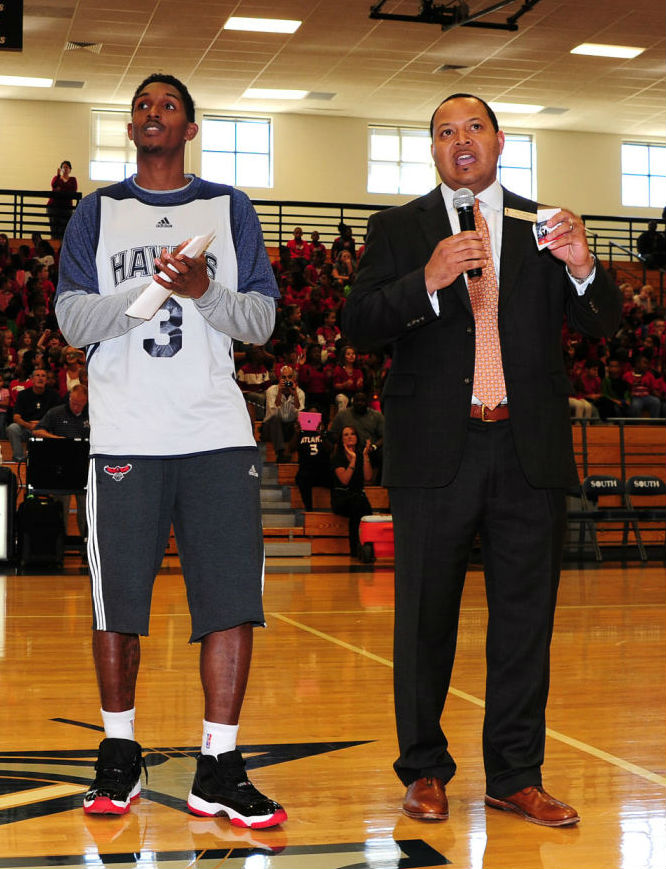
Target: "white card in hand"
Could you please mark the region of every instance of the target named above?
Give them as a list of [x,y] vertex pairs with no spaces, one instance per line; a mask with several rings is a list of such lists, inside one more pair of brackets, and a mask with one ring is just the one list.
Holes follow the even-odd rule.
[[[126,310],[126,315],[147,320],[151,319],[164,303],[171,293],[153,280],[146,287],[135,301]],[[193,258],[200,256],[215,237],[216,232],[212,231],[205,235],[194,236],[178,254]],[[159,272],[160,276],[168,281],[172,280],[166,272]]]
[[561,222],[550,228],[546,225],[548,220],[561,210],[557,208],[549,208],[547,209],[538,209],[536,223],[533,224],[533,231],[537,246],[539,250],[546,248],[556,240],[556,237],[548,238],[548,233],[553,231],[556,227],[561,225]]

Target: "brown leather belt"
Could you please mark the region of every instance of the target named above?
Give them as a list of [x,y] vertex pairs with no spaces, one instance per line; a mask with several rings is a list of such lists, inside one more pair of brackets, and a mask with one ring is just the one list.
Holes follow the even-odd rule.
[[508,406],[507,404],[499,405],[491,410],[484,405],[476,404],[471,404],[470,409],[470,418],[477,419],[487,422],[494,422],[508,419],[510,415]]

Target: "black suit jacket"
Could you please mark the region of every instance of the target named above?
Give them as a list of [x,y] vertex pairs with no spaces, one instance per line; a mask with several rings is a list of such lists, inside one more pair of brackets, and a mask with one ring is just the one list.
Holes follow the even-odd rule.
[[[461,458],[469,417],[474,374],[475,324],[464,276],[439,292],[440,315],[435,315],[425,287],[424,268],[439,240],[453,234],[439,187],[409,204],[374,214],[369,221],[367,244],[358,276],[343,312],[343,331],[353,344],[365,349],[393,343],[393,361],[384,389],[385,437],[383,483],[388,486],[433,487],[448,485],[456,473]],[[536,213],[537,204],[505,190],[499,293],[499,331],[512,430],[521,465],[530,483],[536,487],[563,488],[577,483],[572,444],[568,397],[571,390],[564,366],[560,334],[565,314],[571,328],[595,337],[613,334],[621,315],[620,293],[599,263],[594,281],[580,297],[561,263],[547,251],[537,251],[530,220],[507,215],[506,210]]]

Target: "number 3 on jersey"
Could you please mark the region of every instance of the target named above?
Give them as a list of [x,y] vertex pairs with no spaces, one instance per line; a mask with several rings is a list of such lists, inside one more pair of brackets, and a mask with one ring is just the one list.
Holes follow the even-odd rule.
[[[160,324],[160,339],[151,338],[143,340],[143,347],[146,352],[153,357],[162,358],[171,358],[182,349],[182,328],[183,312],[182,307],[173,297],[169,297],[165,303],[159,310],[157,315],[162,317]],[[163,314],[168,314],[165,320]]]

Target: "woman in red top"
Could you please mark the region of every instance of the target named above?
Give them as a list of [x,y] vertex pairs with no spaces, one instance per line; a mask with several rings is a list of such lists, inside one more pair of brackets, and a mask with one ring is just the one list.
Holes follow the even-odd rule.
[[54,195],[47,201],[47,212],[50,224],[52,238],[61,239],[73,210],[73,194],[77,192],[77,179],[71,174],[72,164],[66,159],[60,165],[55,176],[51,179],[51,188]]
[[351,345],[344,346],[339,355],[339,363],[333,371],[333,388],[337,410],[339,412],[347,408],[349,401],[355,393],[364,389],[364,379],[362,370],[356,365],[356,351]]

